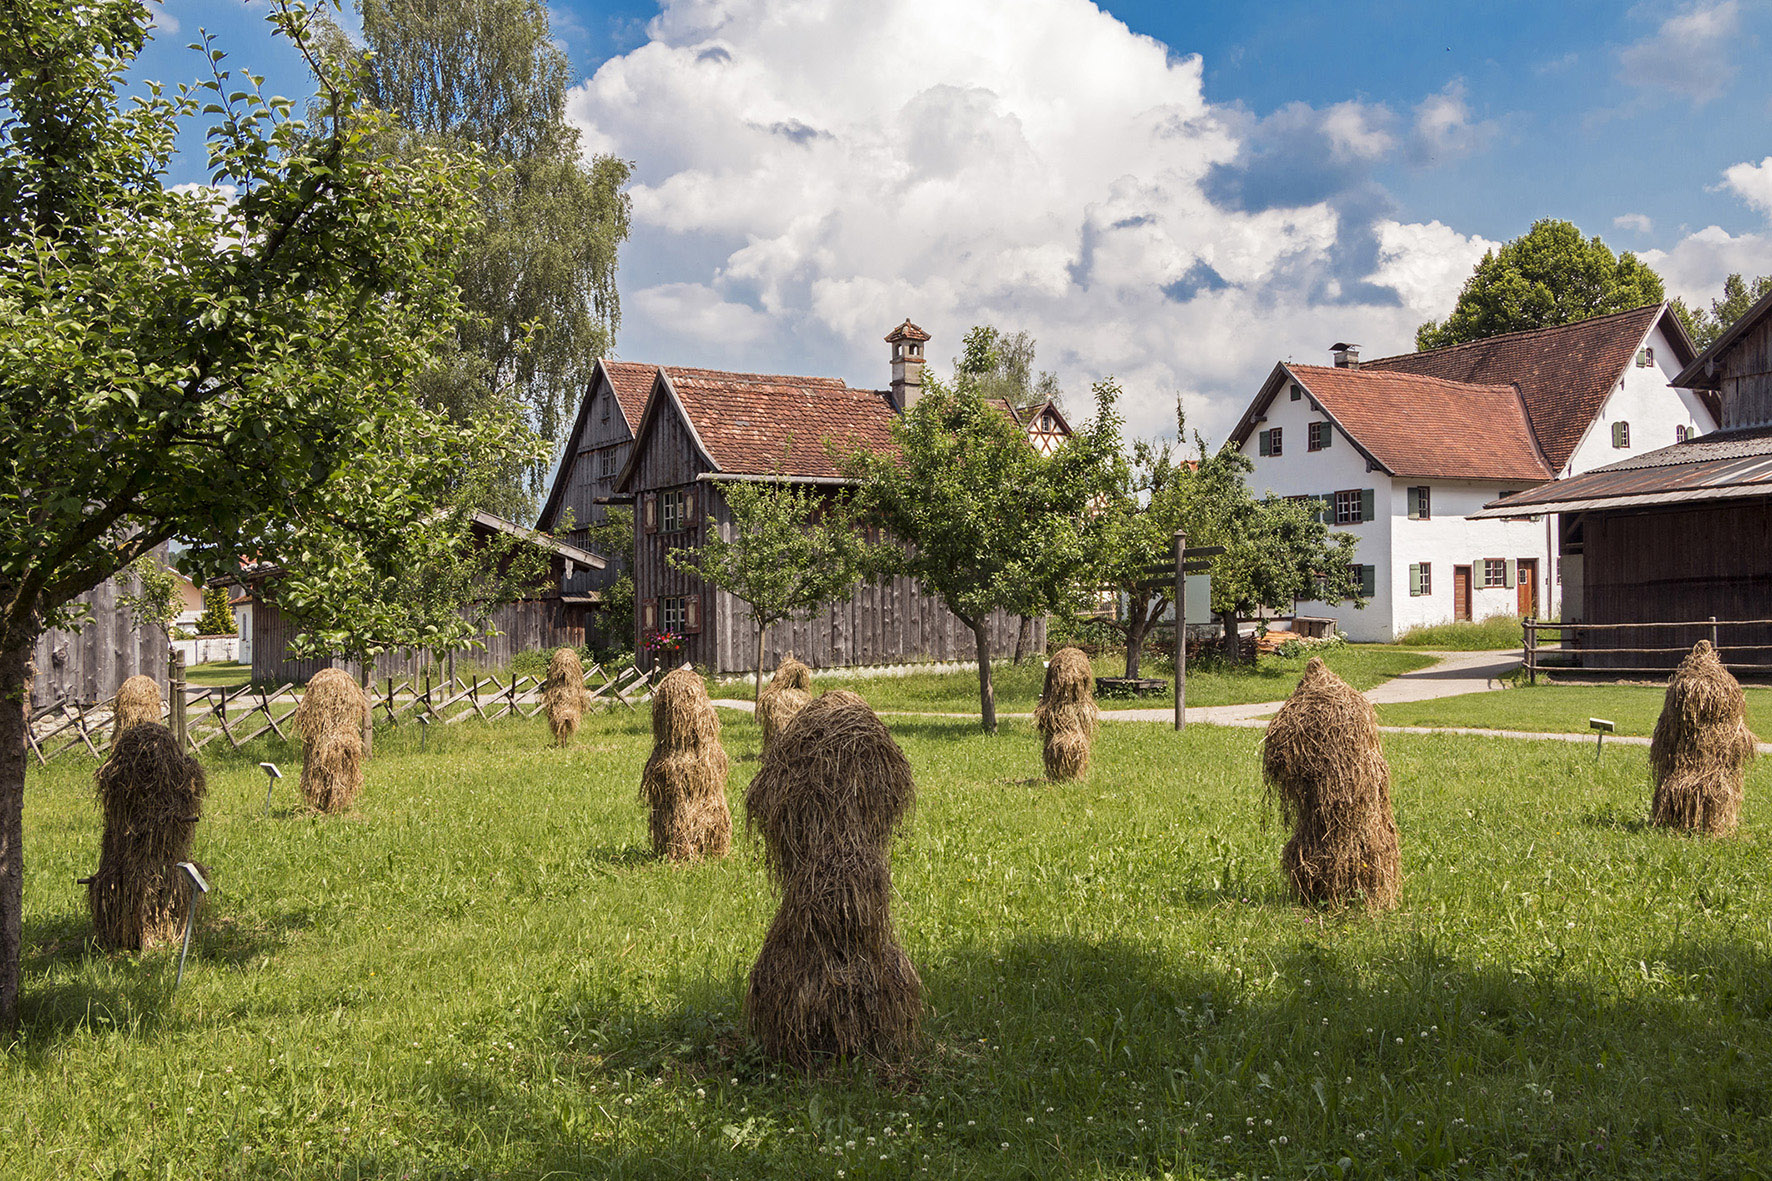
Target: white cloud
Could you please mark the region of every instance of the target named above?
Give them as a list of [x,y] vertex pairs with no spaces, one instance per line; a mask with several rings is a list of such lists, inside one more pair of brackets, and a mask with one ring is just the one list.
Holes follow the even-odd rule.
[[1653,221],[1648,215],[1637,213],[1626,213],[1613,218],[1612,224],[1615,228],[1624,229],[1646,234],[1653,230]]
[[1455,80],[1438,93],[1430,96],[1416,107],[1411,136],[1411,155],[1419,163],[1445,162],[1475,154],[1492,142],[1500,128],[1494,121],[1473,121],[1466,99],[1466,90],[1462,81]]
[[1646,250],[1638,256],[1662,276],[1668,295],[1682,297],[1688,302],[1708,306],[1712,300],[1720,297],[1724,280],[1732,273],[1741,273],[1749,278],[1772,273],[1772,234],[1747,233],[1732,235],[1718,226],[1712,225],[1685,237],[1669,250]]
[[1619,55],[1619,78],[1641,88],[1666,90],[1701,105],[1721,96],[1738,69],[1729,59],[1740,23],[1739,0],[1699,1],[1665,19],[1652,34],[1624,48]]
[[[877,388],[888,378],[883,334],[907,315],[933,333],[936,361],[957,354],[966,327],[983,321],[1036,335],[1041,367],[1056,369],[1080,406],[1090,383],[1112,373],[1122,381],[1134,430],[1172,427],[1175,395],[1185,395],[1193,425],[1222,436],[1278,357],[1325,358],[1333,340],[1360,339],[1371,356],[1409,348],[1418,322],[1446,314],[1485,243],[1441,225],[1398,225],[1371,170],[1405,148],[1388,108],[1351,102],[1316,111],[1297,103],[1264,118],[1206,101],[1199,57],[1178,55],[1081,0],[667,0],[641,47],[607,62],[572,95],[570,111],[589,148],[635,160],[633,238],[623,255],[623,355],[654,361],[828,373]],[[1479,135],[1456,84],[1423,104],[1414,125],[1455,148]]]
[[1757,165],[1749,162],[1738,163],[1725,170],[1723,186],[1732,191],[1746,203],[1768,217],[1772,217],[1772,156],[1768,156]]
[[149,5],[150,21],[150,27],[168,35],[175,35],[180,32],[182,26],[176,17],[166,9],[160,0],[155,0]]

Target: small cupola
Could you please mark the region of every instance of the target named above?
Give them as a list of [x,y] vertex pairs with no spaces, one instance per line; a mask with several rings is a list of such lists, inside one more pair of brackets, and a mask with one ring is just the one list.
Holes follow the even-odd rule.
[[1331,349],[1334,368],[1359,369],[1359,344],[1339,342],[1332,345]]
[[895,407],[902,412],[914,405],[921,393],[923,367],[926,362],[924,347],[931,338],[929,334],[907,319],[884,338],[891,347],[891,396]]

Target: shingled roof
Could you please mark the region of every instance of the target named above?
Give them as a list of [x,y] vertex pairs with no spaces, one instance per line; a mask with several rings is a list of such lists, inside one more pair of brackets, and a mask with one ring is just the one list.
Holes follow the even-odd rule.
[[843,478],[842,462],[831,454],[827,441],[842,453],[858,448],[882,450],[892,447],[891,424],[896,416],[888,396],[878,391],[853,389],[839,379],[735,373],[711,370],[664,367],[668,385],[715,468],[725,474],[776,475],[826,480]]
[[608,377],[619,407],[631,431],[637,429],[658,368],[656,365],[638,362],[625,362],[604,360],[600,363]]
[[1665,302],[1549,328],[1504,334],[1454,346],[1362,362],[1360,372],[1410,373],[1476,385],[1518,384],[1534,434],[1553,470],[1562,470],[1650,332],[1659,322],[1672,343],[1679,365],[1688,365],[1695,353],[1689,338]]
[[[1465,383],[1412,374],[1293,364],[1278,366],[1276,371],[1301,385],[1314,401],[1370,459],[1394,476],[1448,479],[1486,479],[1533,483],[1550,479],[1551,472],[1535,444],[1520,392],[1511,385]],[[1286,382],[1270,379],[1269,398]]]

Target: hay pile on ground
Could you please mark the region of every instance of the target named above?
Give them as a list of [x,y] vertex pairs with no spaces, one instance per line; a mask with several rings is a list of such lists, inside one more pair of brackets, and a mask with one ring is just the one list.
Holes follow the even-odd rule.
[[1264,743],[1263,772],[1270,792],[1278,797],[1282,817],[1294,830],[1282,853],[1282,866],[1295,894],[1303,903],[1339,905],[1363,898],[1369,907],[1386,908],[1396,905],[1399,875],[1398,839],[1389,795],[1390,773],[1380,745],[1375,712],[1368,701],[1325,667],[1321,658],[1311,658],[1298,685],[1269,726]]
[[188,859],[206,788],[206,776],[199,762],[181,752],[171,731],[156,722],[144,722],[126,729],[114,744],[108,761],[97,769],[95,780],[105,822],[98,870],[88,882],[88,901],[98,942],[109,949],[137,950],[181,938],[192,885],[177,863]]
[[652,845],[656,855],[675,861],[723,857],[730,849],[731,817],[725,794],[729,760],[719,741],[720,723],[700,676],[690,669],[677,669],[661,680],[652,700],[652,720],[655,746],[644,769],[639,796],[649,810]]
[[765,754],[788,723],[811,699],[811,671],[807,666],[793,657],[790,652],[782,661],[768,685],[761,692],[756,703],[756,718],[762,730],[762,747]]
[[303,741],[304,755],[300,785],[308,806],[323,813],[347,810],[363,786],[363,724],[370,708],[366,695],[349,674],[339,669],[324,669],[311,679],[291,720]]
[[1099,726],[1099,712],[1093,697],[1093,669],[1087,655],[1075,647],[1065,647],[1054,654],[1048,666],[1041,698],[1035,710],[1035,720],[1044,741],[1043,751],[1046,776],[1053,781],[1081,778],[1087,772],[1093,742]]
[[158,723],[163,719],[163,704],[160,688],[152,678],[139,674],[127,678],[118,689],[114,703],[110,740],[113,748],[123,733],[135,725],[145,722]]
[[1746,766],[1755,754],[1756,739],[1745,723],[1745,697],[1737,680],[1725,669],[1708,641],[1700,641],[1672,674],[1651,743],[1650,766],[1654,789],[1651,818],[1654,824],[1724,835],[1736,829],[1743,797]]
[[896,940],[891,919],[890,839],[914,801],[915,789],[908,761],[872,710],[855,693],[828,691],[799,712],[766,755],[746,794],[748,826],[764,840],[767,870],[781,891],[781,902],[752,971],[745,1007],[749,1028],[767,1054],[806,1069],[821,1061],[865,1054],[887,1059],[912,1045],[921,1017],[921,980]]
[[589,705],[589,696],[584,686],[584,673],[577,649],[562,646],[551,657],[543,686],[542,697],[550,729],[556,744],[562,746],[571,742],[579,726],[584,711]]

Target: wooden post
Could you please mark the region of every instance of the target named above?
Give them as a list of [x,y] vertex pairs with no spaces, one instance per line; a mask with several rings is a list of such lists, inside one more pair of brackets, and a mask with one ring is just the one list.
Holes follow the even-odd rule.
[[1713,650],[1717,650],[1720,660],[1720,650],[1718,646],[1718,636],[1717,617],[1713,615],[1709,617],[1710,633],[1710,640]]
[[390,675],[386,680],[387,689],[386,694],[386,707],[390,726],[397,727],[397,722],[395,714],[394,693],[394,678]]
[[1185,728],[1186,633],[1185,568],[1186,532],[1178,530],[1175,535],[1175,648],[1174,729],[1179,732]]
[[1524,635],[1523,640],[1524,657],[1530,685],[1536,685],[1536,626],[1534,618],[1528,617],[1523,620]]
[[169,673],[170,718],[178,749],[182,752],[186,747],[189,740],[186,716],[185,683],[185,657],[182,651],[174,649],[171,654]]

